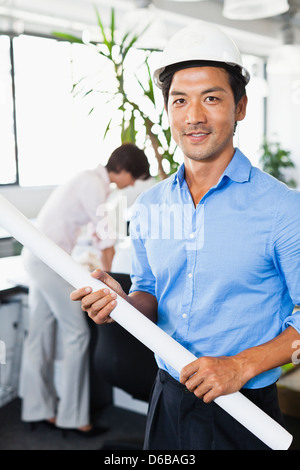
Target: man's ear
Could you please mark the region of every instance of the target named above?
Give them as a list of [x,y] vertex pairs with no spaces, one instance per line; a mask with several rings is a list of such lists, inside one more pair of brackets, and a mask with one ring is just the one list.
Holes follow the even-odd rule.
[[236,121],[241,121],[245,118],[248,100],[246,93],[240,100],[236,107],[236,111],[235,118]]

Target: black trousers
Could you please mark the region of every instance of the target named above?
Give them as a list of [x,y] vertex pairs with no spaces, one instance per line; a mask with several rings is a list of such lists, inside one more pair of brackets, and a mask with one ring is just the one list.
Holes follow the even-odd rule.
[[[144,446],[144,450],[268,450],[267,446],[214,402],[206,404],[189,391],[181,384],[164,371],[159,370],[152,390],[147,421]],[[258,389],[242,389],[241,392],[249,399],[282,425],[284,424],[278,401],[276,384],[267,387]]]

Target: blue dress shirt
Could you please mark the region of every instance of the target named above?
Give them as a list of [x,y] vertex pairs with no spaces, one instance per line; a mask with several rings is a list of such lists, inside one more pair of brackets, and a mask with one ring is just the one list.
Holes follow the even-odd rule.
[[[290,325],[300,332],[300,313],[293,313],[294,306],[300,303],[300,192],[291,189],[271,176],[252,166],[250,162],[237,148],[234,156],[216,185],[207,192],[198,205],[194,206],[185,178],[183,164],[177,173],[143,193],[136,202],[131,222],[132,254],[132,291],[144,291],[156,296],[158,303],[158,325],[197,357],[206,356],[234,355],[245,349],[264,343],[274,338]],[[280,367],[259,375],[248,382],[246,388],[264,387],[276,381],[280,374]],[[178,380],[179,374],[157,356],[158,367],[166,370]]]

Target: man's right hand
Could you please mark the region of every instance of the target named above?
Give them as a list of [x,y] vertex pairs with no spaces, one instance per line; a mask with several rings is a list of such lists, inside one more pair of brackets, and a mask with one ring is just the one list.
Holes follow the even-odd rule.
[[[115,307],[117,302],[116,300],[117,294],[126,299],[127,295],[123,290],[120,284],[108,274],[101,270],[97,270],[92,273],[93,278],[98,279],[107,285],[110,289],[102,289],[92,292],[92,287],[84,287],[73,291],[70,295],[71,300],[76,301],[81,301],[81,307],[83,311],[87,312],[90,318],[97,324],[110,323],[114,321],[109,315]],[[114,292],[109,292],[111,288]]]

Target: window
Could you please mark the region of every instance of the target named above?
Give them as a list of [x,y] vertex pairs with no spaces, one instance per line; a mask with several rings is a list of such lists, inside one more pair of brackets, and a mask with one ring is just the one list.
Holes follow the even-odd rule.
[[[44,186],[61,184],[79,171],[94,167],[100,163],[105,164],[113,149],[121,144],[119,132],[112,132],[103,140],[106,125],[114,110],[107,101],[107,95],[102,91],[108,91],[113,85],[113,72],[106,60],[88,47],[52,39],[26,35],[21,35],[12,39],[7,36],[0,36],[1,69],[0,82],[0,120],[2,135],[0,142],[1,158],[3,162],[1,166],[0,184],[10,184],[17,183],[23,186]],[[265,117],[264,61],[254,56],[243,56],[244,63],[251,73],[251,81],[247,88],[249,99],[246,119],[238,125],[235,143],[250,159],[254,165],[258,164],[260,147],[263,141]],[[74,96],[71,92],[74,84],[84,77],[90,77],[93,87],[95,75],[101,78],[101,88],[96,95]],[[137,53],[131,68],[136,74],[136,68],[142,59]],[[157,163],[149,150],[151,168],[155,173]],[[134,94],[138,93],[135,85]],[[94,106],[94,112],[89,113]]]
[[91,57],[87,47],[49,39],[26,36],[21,36],[14,39],[15,74],[16,92],[16,120],[18,132],[18,146],[19,180],[21,186],[50,185],[60,184],[77,172],[95,166],[100,163],[105,163],[108,155],[108,142],[104,143],[100,140],[104,133],[101,125],[107,111],[100,107],[99,111],[89,116],[91,105],[88,99],[75,99],[71,93],[73,82],[93,72],[96,67],[101,69],[100,65],[94,62],[97,58],[94,53]]
[[243,63],[251,75],[250,81],[246,88],[248,99],[247,111],[245,119],[238,124],[235,141],[235,145],[239,147],[242,152],[248,157],[254,166],[259,166],[260,152],[265,132],[265,101],[267,94],[267,84],[264,75],[265,64],[264,60],[255,56],[245,55],[243,58]]

